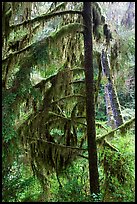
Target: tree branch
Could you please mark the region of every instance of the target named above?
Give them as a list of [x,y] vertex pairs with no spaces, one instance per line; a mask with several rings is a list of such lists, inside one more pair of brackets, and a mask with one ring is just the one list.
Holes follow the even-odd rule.
[[118,128],[114,129],[106,134],[100,137],[96,137],[98,138],[96,139],[98,143],[102,142],[102,140],[109,136],[112,136],[117,130],[121,130],[132,124],[135,120],[135,117],[131,119],[120,126]]
[[88,160],[89,158],[86,156],[80,154],[76,155],[79,156]]
[[82,30],[83,24],[77,23],[71,23],[69,24],[68,24],[64,26],[63,25],[61,29],[60,29],[55,32],[51,33],[52,34],[48,36],[37,42],[33,43],[30,45],[26,47],[19,51],[11,53],[5,58],[2,61],[3,63],[10,57],[20,53],[26,50],[29,50],[29,53],[32,53],[39,48],[40,45],[44,46],[45,44],[51,42],[49,43],[53,43],[62,37],[69,34],[69,33],[76,32],[80,32],[81,28]]
[[85,96],[80,94],[76,94],[72,95],[69,95],[64,97],[52,102],[51,104],[54,104],[62,100],[63,100],[75,97],[85,98]]
[[8,60],[9,58],[21,53],[27,50],[29,50],[34,43],[18,51],[13,52],[8,55],[7,57],[2,60],[3,63],[6,62],[7,58]]
[[85,84],[85,80],[78,80],[74,81],[68,83],[70,84],[83,83]]
[[38,21],[41,21],[46,20],[46,21],[57,16],[60,16],[68,14],[77,14],[82,15],[82,12],[77,10],[73,11],[75,10],[68,10],[66,11],[61,11],[48,14],[47,13],[40,16],[33,18],[35,19],[30,19],[26,21],[26,20],[16,25],[12,25],[11,24],[10,29],[15,29],[21,26],[26,26],[27,24],[31,24],[30,25]]
[[118,152],[119,152],[119,150],[111,144],[105,139],[104,141],[104,145],[108,147],[112,150]]
[[[46,143],[57,146],[61,146],[60,147],[73,149],[76,150],[74,149],[81,151],[87,151],[87,149],[76,147],[68,146],[64,145],[51,142],[41,139],[36,139]],[[34,143],[37,141],[35,140],[30,143]]]

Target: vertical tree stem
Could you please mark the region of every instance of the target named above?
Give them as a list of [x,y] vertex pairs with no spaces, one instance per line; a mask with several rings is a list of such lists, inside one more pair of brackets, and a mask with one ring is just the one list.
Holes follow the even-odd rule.
[[83,2],[83,12],[84,32],[84,45],[85,65],[85,73],[86,93],[86,110],[87,130],[88,147],[89,161],[89,170],[90,184],[90,188],[91,194],[95,193],[99,193],[99,178],[97,160],[97,154],[96,137],[95,118],[95,95],[94,84],[93,65],[93,53],[92,34],[92,23],[91,18],[92,20],[91,6],[92,2]]

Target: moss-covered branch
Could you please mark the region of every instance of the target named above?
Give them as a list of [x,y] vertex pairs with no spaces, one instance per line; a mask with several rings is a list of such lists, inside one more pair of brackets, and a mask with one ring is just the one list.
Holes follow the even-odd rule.
[[[38,139],[38,140],[43,142],[46,143],[56,146],[70,149],[82,151],[87,151],[87,149],[76,147],[68,146],[64,145],[51,142],[41,139]],[[30,143],[35,143],[36,141],[35,140]]]
[[135,122],[135,117],[131,119],[120,126],[118,128],[114,129],[106,134],[100,137],[100,136],[97,137],[97,141],[98,143],[102,142],[102,139],[103,141],[106,137],[110,137],[113,136],[116,131],[119,130],[123,132],[124,132],[124,130],[128,129],[130,125],[134,122]]
[[64,36],[69,34],[72,33],[80,32],[84,29],[83,28],[84,25],[80,23],[71,23],[66,25],[65,25],[61,27],[62,28],[58,30],[54,33],[52,35],[53,40],[55,40],[55,41],[61,38],[61,37],[65,37]]
[[65,120],[71,120],[71,119],[59,114],[55,113],[51,111],[49,111],[49,115],[51,115],[61,118]]
[[31,25],[36,22],[44,21],[51,20],[49,19],[53,18],[57,16],[60,16],[68,14],[77,14],[82,15],[82,12],[77,10],[68,10],[64,11],[60,11],[52,13],[47,14],[47,13],[40,16],[36,17],[33,19],[26,20],[16,25],[12,25],[11,24],[10,29],[16,29],[21,26]]
[[[106,140],[105,139],[103,145],[108,147],[109,148],[113,151],[119,152],[120,151]],[[88,160],[90,158],[87,156],[83,156],[85,155],[78,154],[77,156],[84,158]],[[87,151],[87,149],[84,150]],[[80,150],[81,150],[81,149],[80,148]],[[82,148],[82,150],[83,150],[83,149]]]
[[69,84],[74,84],[81,83],[85,83],[85,80],[77,80],[75,81],[69,82]]
[[79,32],[83,29],[83,24],[77,23],[71,23],[61,27],[61,29],[57,30],[58,31],[52,33],[50,36],[46,37],[43,39],[37,42],[33,43],[30,45],[24,48],[19,51],[14,52],[10,53],[7,57],[2,60],[3,63],[7,61],[9,58],[26,51],[28,51],[27,54],[28,57],[28,54],[32,54],[32,57],[35,53],[35,56],[40,54],[38,53],[46,48],[45,47],[49,46],[48,45],[52,43],[52,44],[56,44],[56,41],[69,34]]
[[74,71],[72,72],[77,71],[84,71],[84,68],[74,67],[76,68],[69,69],[69,71]]
[[105,139],[103,145],[108,147],[113,151],[119,152],[119,150],[109,142]]
[[69,95],[54,101],[50,104],[53,104],[58,103],[58,102],[63,100],[67,100],[71,98],[76,98],[74,97],[78,98],[76,97],[85,98],[85,96],[80,94],[75,94],[73,95]]
[[10,59],[8,58],[13,57],[25,51],[29,51],[29,50],[34,43],[30,45],[29,45],[22,49],[18,51],[12,52],[7,56],[5,57],[7,58],[2,59],[2,61],[3,63],[7,61],[7,59]]

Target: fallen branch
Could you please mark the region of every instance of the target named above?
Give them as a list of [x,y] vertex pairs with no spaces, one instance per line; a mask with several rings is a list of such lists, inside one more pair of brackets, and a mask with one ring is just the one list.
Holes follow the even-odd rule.
[[102,140],[109,136],[113,136],[114,134],[117,130],[121,130],[123,133],[123,130],[127,128],[129,126],[135,121],[135,117],[131,119],[120,126],[118,128],[114,129],[106,134],[100,137],[97,137],[96,141],[99,143],[103,141]]

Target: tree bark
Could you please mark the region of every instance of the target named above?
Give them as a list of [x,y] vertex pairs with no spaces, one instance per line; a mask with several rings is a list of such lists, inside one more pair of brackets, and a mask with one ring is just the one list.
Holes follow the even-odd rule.
[[112,110],[115,124],[116,127],[118,127],[123,124],[123,120],[120,107],[119,101],[118,99],[116,90],[113,82],[112,77],[110,73],[110,66],[108,58],[106,51],[102,50],[102,53],[101,60],[103,73],[107,79],[107,83],[105,87],[106,91],[107,89],[107,94],[108,94]]
[[96,137],[95,118],[95,95],[94,84],[93,65],[93,53],[92,34],[92,23],[91,18],[92,20],[91,6],[92,2],[83,2],[83,12],[84,32],[84,48],[85,62],[84,66],[85,70],[85,74],[86,92],[86,110],[87,130],[88,147],[89,163],[89,168],[90,186],[90,190],[91,194],[95,193],[95,194],[99,193],[99,178],[97,160],[97,154]]
[[106,84],[104,88],[105,94],[106,109],[107,117],[108,121],[107,122],[108,126],[112,127],[112,129],[116,128],[114,121],[113,113],[110,100],[108,90],[108,88]]

